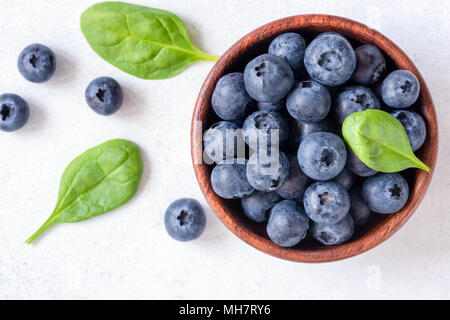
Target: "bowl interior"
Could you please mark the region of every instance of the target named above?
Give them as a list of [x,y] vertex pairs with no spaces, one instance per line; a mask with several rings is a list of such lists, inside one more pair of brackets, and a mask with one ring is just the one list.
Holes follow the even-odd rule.
[[[436,159],[437,147],[437,130],[434,110],[428,90],[419,72],[408,58],[397,46],[380,34],[356,22],[342,18],[318,15],[291,17],[276,21],[259,28],[240,40],[230,49],[224,55],[214,67],[205,82],[197,101],[193,119],[202,122],[202,132],[220,120],[211,108],[210,101],[211,95],[216,83],[221,76],[231,72],[243,72],[246,64],[260,54],[267,53],[270,42],[278,35],[285,32],[299,32],[309,44],[316,35],[323,32],[335,31],[345,34],[355,48],[362,44],[374,44],[384,52],[387,62],[388,72],[401,68],[410,70],[417,75],[422,87],[420,99],[409,109],[421,113],[426,121],[428,130],[428,137],[426,143],[416,154],[432,168]],[[253,246],[265,252],[278,257],[295,261],[312,262],[321,262],[342,259],[365,251],[386,239],[404,223],[421,201],[432,175],[413,169],[409,169],[401,173],[407,179],[411,191],[408,203],[402,211],[392,215],[377,215],[365,226],[356,230],[354,235],[350,241],[342,245],[326,247],[308,236],[298,246],[291,248],[282,248],[277,246],[270,241],[265,230],[265,224],[255,223],[246,218],[242,211],[240,200],[225,200],[215,195],[210,186],[209,177],[213,166],[208,166],[204,164],[193,164],[201,188],[214,212],[236,235]],[[201,144],[198,133],[193,134],[193,156],[198,156],[198,151]]]

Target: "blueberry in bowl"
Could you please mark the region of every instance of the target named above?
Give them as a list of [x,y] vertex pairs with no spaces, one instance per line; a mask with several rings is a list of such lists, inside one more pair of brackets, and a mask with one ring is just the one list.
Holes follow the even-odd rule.
[[[202,86],[194,110],[191,134],[193,164],[198,183],[212,210],[235,235],[259,250],[279,258],[300,262],[328,262],[347,258],[367,251],[389,238],[409,219],[423,198],[430,183],[437,156],[438,136],[436,115],[430,93],[420,73],[410,59],[388,38],[360,23],[343,18],[325,15],[300,15],[274,21],[253,31],[234,44],[215,65]],[[212,174],[219,165],[205,163],[202,159],[204,148],[203,133],[215,123],[225,120],[212,107],[212,95],[220,79],[228,74],[242,72],[245,90],[261,111],[276,112],[290,124],[287,139],[279,126],[267,126],[278,131],[279,144],[247,147],[243,158],[248,159],[269,147],[276,148],[286,164],[279,164],[273,177],[268,177],[241,171],[240,183],[234,183],[226,198],[215,192]],[[389,117],[395,118],[412,152],[432,169],[430,173],[416,169],[388,172],[369,167],[363,153],[342,134],[342,123],[357,114],[372,111],[390,110]],[[331,106],[327,114],[327,99],[313,99],[312,112],[302,104],[306,99],[294,99],[298,93],[294,93],[304,82],[317,84],[329,91]],[[303,48],[301,38],[305,42],[303,73],[297,71],[295,62],[301,68],[298,56],[292,55],[291,47]],[[256,111],[246,107],[235,121],[241,129],[247,118]],[[366,156],[379,155],[379,147],[370,144]],[[301,182],[303,187],[297,190],[289,183],[293,180]],[[272,167],[270,161],[256,168]],[[320,165],[331,166],[327,171],[320,170]],[[246,186],[246,192],[236,192]],[[288,102],[290,93],[293,101]],[[307,152],[299,149],[315,150]]]

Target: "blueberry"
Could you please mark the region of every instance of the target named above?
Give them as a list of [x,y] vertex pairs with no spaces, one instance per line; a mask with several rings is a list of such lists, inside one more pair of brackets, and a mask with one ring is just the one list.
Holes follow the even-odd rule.
[[230,159],[224,160],[215,166],[211,174],[211,184],[214,191],[220,197],[227,199],[234,199],[241,198],[252,193],[254,189],[249,183],[246,178],[247,160],[240,158],[235,159]]
[[411,111],[397,110],[391,113],[391,114],[401,122],[409,138],[412,149],[415,153],[423,144],[426,138],[427,130],[425,122],[421,115],[415,112]]
[[369,207],[365,201],[361,196],[361,192],[360,188],[354,188],[350,193],[350,197],[351,205],[349,213],[352,217],[354,221],[355,227],[360,227],[366,224],[373,215]]
[[326,182],[315,182],[306,189],[303,200],[304,208],[306,213],[309,217],[311,219],[317,223],[334,224],[342,220],[348,214],[350,207],[350,199],[348,191],[339,184],[333,181],[328,181]]
[[17,63],[19,71],[26,80],[37,83],[41,83],[49,80],[53,75],[55,71],[56,65],[56,61],[55,56],[51,49],[41,44],[36,43],[30,45],[23,49],[18,58],[18,62]]
[[405,179],[399,173],[383,173],[366,179],[363,184],[362,189],[362,196],[372,211],[382,214],[391,214],[400,211],[405,205],[409,196],[409,188]]
[[376,46],[370,45],[362,45],[355,50],[357,62],[355,71],[351,79],[359,84],[368,85],[372,84],[380,80],[386,70],[386,61],[383,54]]
[[249,146],[250,148],[255,149],[259,146],[265,148],[270,148],[270,146],[277,147],[286,141],[289,135],[289,122],[278,112],[271,110],[264,111],[257,111],[251,114],[245,121],[243,125],[242,131],[245,141]]
[[280,198],[278,194],[274,192],[265,192],[255,191],[250,195],[246,196],[241,199],[241,204],[245,214],[249,219],[255,222],[261,223],[267,221],[269,216],[270,210],[276,203],[280,201]]
[[185,242],[186,241],[190,241],[198,238],[203,232],[205,228],[206,220],[205,212],[198,201],[188,198],[183,198],[173,202],[165,212],[164,221],[166,229],[170,236],[176,240]]
[[25,100],[23,100],[19,95],[13,94],[8,93],[0,95],[0,129],[3,131],[10,132],[15,131],[21,128],[25,125],[28,120],[29,116],[29,107]]
[[355,181],[355,176],[351,171],[346,168],[344,168],[341,172],[341,173],[333,180],[338,183],[348,190],[352,187]]
[[289,113],[293,118],[306,122],[318,122],[324,119],[329,113],[331,106],[331,97],[326,87],[314,81],[304,81],[298,83],[289,94],[286,101],[286,106]]
[[279,101],[287,95],[294,83],[294,76],[292,71],[287,62],[278,56],[267,54],[263,54],[250,61],[245,68],[244,73],[244,81],[246,90],[253,99],[263,102],[274,102]]
[[409,71],[405,70],[396,70],[389,74],[384,80],[382,84],[382,93],[383,101],[389,106],[395,108],[405,108],[410,106],[416,102],[419,96],[420,92],[420,84],[417,78],[414,74]]
[[347,241],[352,237],[354,230],[354,222],[350,214],[345,217],[345,218],[336,224],[322,224],[312,223],[311,230],[311,236],[320,242],[325,245],[336,245],[341,244]]
[[306,176],[302,171],[298,163],[297,156],[295,155],[291,155],[288,157],[289,163],[289,176],[285,181],[276,191],[276,193],[285,199],[302,199],[305,191],[310,181],[309,177]]
[[267,192],[273,191],[277,189],[285,182],[289,175],[289,161],[285,154],[274,148],[269,152],[261,149],[253,153],[249,160],[247,167],[247,173],[246,171],[248,182],[257,190]]
[[245,88],[243,74],[239,72],[234,72],[221,77],[217,83],[212,95],[211,103],[214,110],[219,117],[225,120],[236,120],[244,116],[248,105],[252,100]]
[[323,120],[319,122],[306,122],[298,120],[292,119],[290,123],[290,136],[289,141],[290,145],[294,150],[298,150],[300,143],[304,140],[306,136],[312,133],[319,132],[332,132],[332,125],[328,119]]
[[312,78],[322,84],[329,86],[338,86],[348,81],[351,77],[355,69],[356,63],[356,55],[351,45],[345,37],[336,33],[324,33],[315,38],[307,48],[305,54],[304,62],[307,71]]
[[346,166],[350,171],[359,176],[364,177],[368,177],[377,174],[377,171],[374,170],[366,166],[356,155],[351,149],[349,146],[347,149],[347,162]]
[[304,70],[304,57],[306,46],[304,38],[300,35],[296,33],[285,33],[276,37],[271,43],[268,50],[269,54],[278,56],[283,59],[288,63],[295,75],[301,75]]
[[122,89],[117,81],[109,77],[99,77],[90,82],[90,83],[86,89],[85,94],[86,101],[90,108],[99,114],[104,115],[110,115],[114,113],[119,109],[122,104],[123,100],[123,94]]
[[320,181],[326,181],[335,178],[343,169],[346,163],[347,155],[345,145],[341,139],[336,135],[332,133],[322,132],[317,132],[308,135],[301,143],[297,153],[298,161],[303,172],[312,179]]
[[285,103],[286,103],[284,99],[281,100],[276,102],[257,102],[257,106],[258,110],[263,111],[280,111],[285,107]]
[[244,141],[242,136],[242,132],[236,123],[228,121],[222,121],[212,125],[204,134],[204,153],[214,162],[218,163],[227,158],[238,158],[238,151],[244,149]]
[[304,239],[309,228],[309,220],[300,204],[292,200],[285,200],[278,203],[272,208],[266,230],[269,237],[275,244],[284,247],[292,247],[298,244],[302,240]]
[[347,116],[353,113],[369,109],[380,109],[381,105],[378,99],[374,93],[368,87],[360,86],[349,86],[351,87],[346,87],[343,91],[339,92],[334,99],[333,104],[334,114],[339,123],[342,124]]

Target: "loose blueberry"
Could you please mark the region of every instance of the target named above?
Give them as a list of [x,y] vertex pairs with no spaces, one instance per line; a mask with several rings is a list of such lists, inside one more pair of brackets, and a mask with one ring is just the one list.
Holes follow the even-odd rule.
[[276,102],[257,102],[257,106],[258,110],[263,111],[276,111],[278,112],[282,110],[285,106],[285,101],[284,99]]
[[341,139],[336,135],[332,133],[322,132],[317,132],[308,135],[301,143],[297,153],[298,161],[303,172],[312,179],[320,181],[326,181],[335,178],[343,169],[346,163],[347,155],[345,145]]
[[355,181],[355,176],[351,171],[346,168],[344,168],[341,172],[341,173],[333,180],[338,183],[348,190],[352,187]]
[[409,196],[409,188],[405,179],[399,173],[384,173],[373,177],[367,178],[364,182],[362,188],[362,196],[372,211],[382,214],[391,214],[400,211],[405,205]]
[[267,54],[263,54],[249,62],[245,68],[244,73],[244,81],[246,90],[253,99],[263,102],[274,102],[279,101],[287,95],[294,83],[294,74],[287,62],[278,56]]
[[51,78],[55,71],[56,67],[56,61],[55,56],[51,49],[41,44],[36,43],[30,45],[23,49],[18,58],[18,62],[17,63],[19,71],[26,80],[37,83],[41,83],[47,81]]
[[212,95],[211,103],[214,110],[219,117],[225,120],[236,120],[244,116],[248,105],[252,100],[245,88],[243,73],[235,72],[236,73],[231,73],[221,77],[217,83]]
[[206,220],[205,212],[198,201],[188,198],[183,198],[173,202],[168,208],[165,213],[164,221],[166,229],[170,236],[176,240],[185,242],[186,241],[190,241],[198,238],[203,232],[205,228]]
[[380,80],[384,73],[386,69],[386,61],[383,54],[376,46],[370,45],[362,45],[355,50],[357,62],[355,71],[352,77],[352,80],[358,83],[365,85],[369,85],[374,83]]
[[208,158],[217,163],[218,163],[225,159],[236,158],[238,157],[238,151],[244,149],[244,142],[241,130],[236,123],[228,121],[222,121],[212,125],[204,134],[204,151]]
[[347,241],[352,237],[354,230],[354,222],[350,214],[345,217],[345,218],[336,224],[324,224],[312,223],[311,230],[311,234],[313,238],[314,238],[323,244],[328,246],[341,244]]
[[425,141],[427,133],[427,130],[425,122],[421,115],[415,112],[411,111],[397,110],[391,113],[391,114],[401,122],[409,138],[412,149],[415,152],[422,146]]
[[297,151],[300,145],[301,141],[303,141],[307,135],[317,132],[331,132],[333,126],[328,119],[323,120],[319,122],[305,122],[293,119],[291,119],[290,126],[290,134],[289,143],[292,149],[293,150]]
[[324,119],[329,113],[331,106],[331,97],[326,87],[314,81],[304,81],[298,83],[289,94],[286,101],[286,106],[289,113],[295,119],[306,122],[318,122]]
[[285,60],[289,65],[293,71],[295,75],[301,75],[304,69],[304,57],[306,46],[304,38],[300,35],[296,33],[284,33],[275,38],[271,43],[268,50],[269,54],[275,55]]
[[10,132],[18,130],[25,125],[29,118],[29,107],[25,100],[23,100],[19,95],[13,94],[8,93],[0,95],[0,129],[3,131]]
[[342,124],[347,116],[353,113],[369,109],[380,109],[381,105],[378,99],[374,93],[368,88],[363,86],[352,86],[345,88],[342,92],[338,93],[333,102],[334,115],[340,124]]
[[123,93],[121,87],[117,81],[109,77],[100,77],[95,79],[90,83],[86,89],[85,94],[86,101],[90,108],[99,114],[104,115],[110,115],[114,113],[121,107],[123,100]]
[[310,182],[310,180],[302,171],[298,163],[297,156],[295,155],[291,155],[288,157],[289,161],[289,166],[290,168],[288,177],[285,181],[276,191],[276,193],[285,199],[302,199],[305,191]]
[[285,182],[289,175],[289,161],[285,154],[274,148],[269,152],[261,149],[253,153],[249,160],[247,167],[247,179],[251,186],[260,191],[267,192],[273,191],[277,189]]
[[360,227],[366,224],[373,215],[369,207],[365,201],[361,196],[361,192],[360,188],[356,188],[351,191],[350,194],[351,207],[349,212],[352,217],[354,221],[355,227]]
[[351,149],[349,146],[347,149],[347,162],[346,166],[350,171],[359,176],[364,177],[368,177],[377,174],[377,171],[374,170],[366,166],[356,155]]
[[250,195],[246,196],[241,199],[241,204],[245,214],[249,219],[255,222],[261,223],[267,221],[268,219],[271,208],[278,202],[281,200],[278,194],[274,192],[265,192],[255,191]]
[[257,111],[251,114],[245,121],[242,129],[242,133],[246,143],[253,149],[257,149],[258,147],[269,148],[272,146],[277,147],[286,141],[289,135],[289,122],[279,113],[272,110],[266,111]]
[[215,166],[211,174],[211,184],[215,193],[221,197],[227,199],[234,199],[241,198],[252,193],[254,189],[247,180],[246,176],[246,172],[248,160],[239,158],[235,159],[230,159],[224,160]]
[[409,71],[405,70],[396,70],[389,74],[384,80],[382,84],[382,93],[383,101],[389,106],[395,108],[405,108],[410,106],[416,102],[419,96],[420,92],[420,84],[417,78],[414,74]]
[[350,207],[350,199],[348,191],[338,183],[331,181],[319,182],[314,183],[307,188],[304,195],[303,202],[305,211],[309,218],[317,223],[326,224],[334,224],[345,218],[349,211]]
[[269,237],[275,244],[284,247],[292,247],[298,244],[302,240],[304,239],[309,228],[309,220],[300,204],[292,200],[285,200],[278,203],[272,208],[266,230]]
[[355,69],[356,63],[356,55],[350,43],[342,35],[334,33],[324,33],[315,38],[307,48],[305,54],[304,62],[307,71],[312,78],[322,84],[329,86],[337,86],[344,83],[350,79]]

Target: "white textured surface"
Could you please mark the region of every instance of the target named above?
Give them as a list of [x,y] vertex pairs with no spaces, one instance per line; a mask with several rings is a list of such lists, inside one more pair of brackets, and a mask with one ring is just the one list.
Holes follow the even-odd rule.
[[[397,43],[415,62],[428,84],[437,107],[441,140],[439,161],[431,188],[415,215],[400,231],[385,243],[367,253],[345,261],[318,265],[297,264],[270,257],[248,246],[229,232],[208,208],[206,232],[199,240],[185,244],[171,240],[166,233],[162,221],[163,213],[170,202],[180,197],[196,197],[207,207],[196,182],[190,160],[189,130],[192,110],[198,91],[213,63],[197,63],[175,78],[162,81],[144,81],[121,72],[102,60],[90,48],[79,30],[79,15],[95,1],[19,0],[0,0],[0,92],[14,92],[26,99],[31,107],[31,119],[25,128],[13,134],[0,133],[0,298],[257,298],[296,299],[321,298],[450,298],[450,183],[448,179],[450,150],[449,74],[450,48],[450,4],[447,0],[430,1],[265,1],[219,0],[159,1],[134,0],[134,2],[170,10],[186,21],[194,43],[207,52],[218,55],[246,33],[267,22],[286,16],[304,13],[329,13],[356,19],[377,29]],[[70,161],[87,148],[117,136],[138,142],[144,152],[146,169],[140,191],[132,201],[115,212],[77,224],[66,224],[55,227],[30,247],[23,242],[51,213],[56,200],[60,175]],[[32,42],[40,42],[52,48],[57,54],[57,72],[49,82],[39,85],[26,82],[17,71],[16,60],[21,49]],[[84,90],[91,79],[105,74],[118,80],[125,90],[125,103],[116,115],[105,119],[91,111],[84,102]]]

